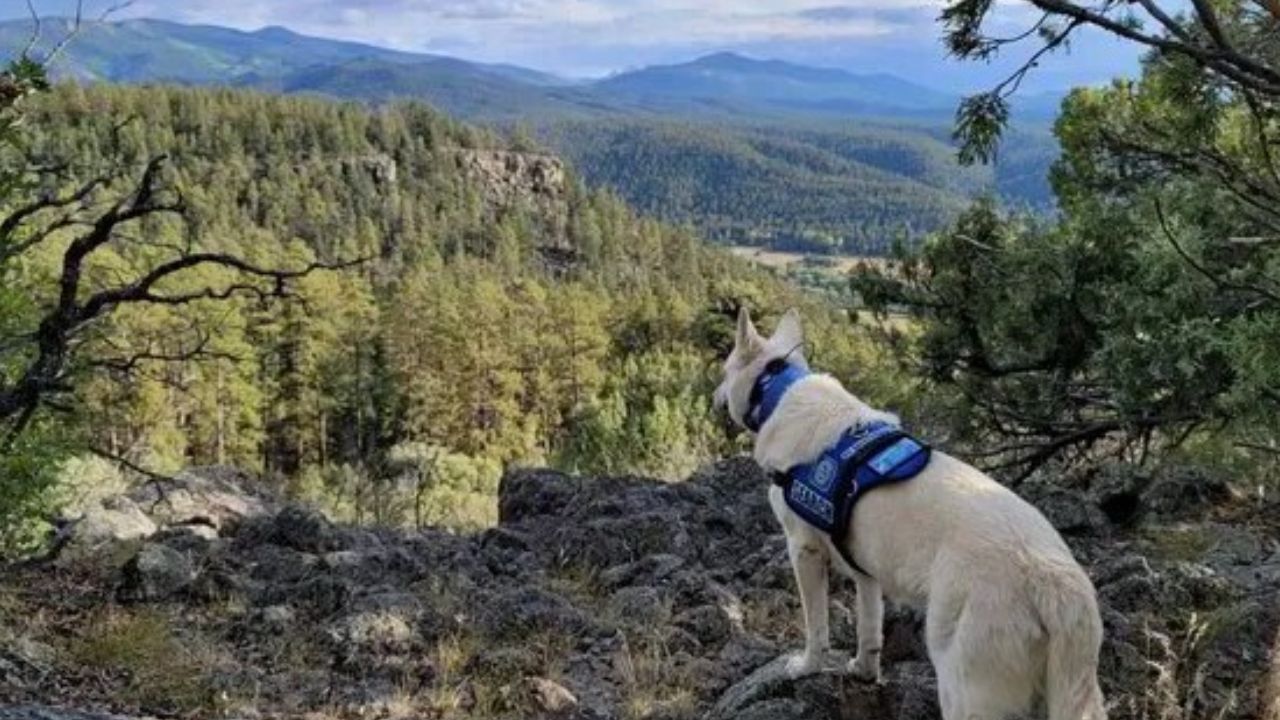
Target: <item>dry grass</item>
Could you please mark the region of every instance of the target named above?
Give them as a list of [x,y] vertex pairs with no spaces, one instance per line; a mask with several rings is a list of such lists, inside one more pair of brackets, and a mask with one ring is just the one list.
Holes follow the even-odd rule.
[[564,597],[576,606],[584,607],[590,610],[600,610],[607,599],[608,593],[599,578],[599,571],[595,568],[580,564],[570,564],[555,568],[548,574],[546,586],[549,591]]
[[[447,717],[465,710],[478,710],[476,717],[488,717],[496,715],[499,708],[481,706],[481,694],[468,686],[469,679],[466,669],[478,650],[475,639],[467,634],[452,634],[438,641],[432,652],[432,662],[437,674],[435,681],[420,700],[434,715]],[[467,708],[471,703],[471,693],[475,693],[474,697],[475,707]],[[485,692],[484,697],[486,701],[490,700],[489,694]]]
[[1262,693],[1261,704],[1261,720],[1280,720],[1280,632],[1278,632],[1272,646],[1270,670],[1268,674],[1268,681]]
[[624,693],[623,704],[623,716],[629,720],[638,720],[658,716],[666,718],[693,718],[697,709],[697,696],[696,679],[686,670],[678,666],[670,649],[669,629],[659,625],[653,631],[629,636],[623,650],[615,660],[615,669],[621,681]]
[[1181,526],[1148,529],[1143,535],[1149,546],[1149,551],[1152,556],[1161,560],[1191,562],[1199,561],[1213,546],[1214,540],[1210,532],[1201,527]]
[[743,624],[747,630],[765,637],[784,642],[792,642],[801,640],[798,601],[784,593],[743,602]]
[[217,645],[197,633],[189,632],[181,636],[173,632],[173,620],[154,610],[128,611],[117,608],[107,608],[94,615],[80,633],[68,641],[63,649],[68,659],[85,669],[111,679],[111,684],[118,684],[118,697],[126,702],[151,710],[160,709],[181,712],[217,709],[227,699],[219,696],[214,681],[221,669],[234,662]]
[[[432,665],[437,673],[430,687],[414,695],[406,693],[400,704],[412,710],[408,716],[449,718],[462,717],[484,720],[492,718],[533,716],[536,712],[524,681],[531,673],[555,681],[562,680],[566,662],[576,640],[562,633],[538,633],[527,637],[515,644],[504,648],[501,642],[485,641],[465,631],[459,631],[440,639],[431,650]],[[482,653],[504,649],[519,654],[518,660],[507,667],[476,663]]]

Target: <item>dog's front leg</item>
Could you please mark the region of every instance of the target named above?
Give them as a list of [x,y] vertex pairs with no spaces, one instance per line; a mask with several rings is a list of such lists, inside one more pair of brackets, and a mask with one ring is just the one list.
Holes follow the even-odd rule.
[[788,537],[788,551],[797,581],[802,606],[805,629],[805,647],[802,653],[789,659],[786,668],[788,675],[794,679],[818,671],[830,645],[828,617],[828,560],[822,547],[814,543],[805,542],[802,538]]
[[880,677],[880,660],[882,645],[882,632],[884,603],[882,589],[878,581],[868,576],[857,573],[854,576],[856,586],[857,602],[856,628],[857,634],[857,654],[850,666],[850,670],[857,678],[876,683]]

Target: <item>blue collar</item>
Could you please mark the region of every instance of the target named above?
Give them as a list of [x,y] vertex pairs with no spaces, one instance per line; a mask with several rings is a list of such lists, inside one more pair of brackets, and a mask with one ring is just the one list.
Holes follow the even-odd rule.
[[783,359],[776,359],[769,362],[753,385],[746,413],[743,419],[744,424],[750,431],[758,433],[776,409],[787,390],[798,381],[808,376],[809,372],[804,368],[788,363]]

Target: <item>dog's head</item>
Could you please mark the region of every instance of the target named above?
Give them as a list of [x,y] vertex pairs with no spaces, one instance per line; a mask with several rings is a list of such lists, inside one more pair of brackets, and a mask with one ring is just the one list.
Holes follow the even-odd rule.
[[743,307],[739,310],[734,348],[723,364],[724,378],[714,393],[714,407],[727,411],[735,424],[744,427],[744,418],[747,412],[753,385],[768,363],[773,360],[785,357],[788,362],[807,369],[802,345],[804,340],[799,313],[794,308],[787,311],[778,323],[771,337],[766,339],[757,332],[747,309]]

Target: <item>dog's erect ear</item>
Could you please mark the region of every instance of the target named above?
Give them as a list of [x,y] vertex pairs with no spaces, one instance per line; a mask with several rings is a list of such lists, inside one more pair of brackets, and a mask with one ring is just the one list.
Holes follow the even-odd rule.
[[744,349],[754,347],[760,344],[760,337],[750,317],[748,309],[744,306],[739,309],[737,321],[736,347]]
[[788,351],[802,344],[804,340],[799,311],[793,308],[787,311],[780,320],[771,339],[771,343],[779,349],[784,349]]

